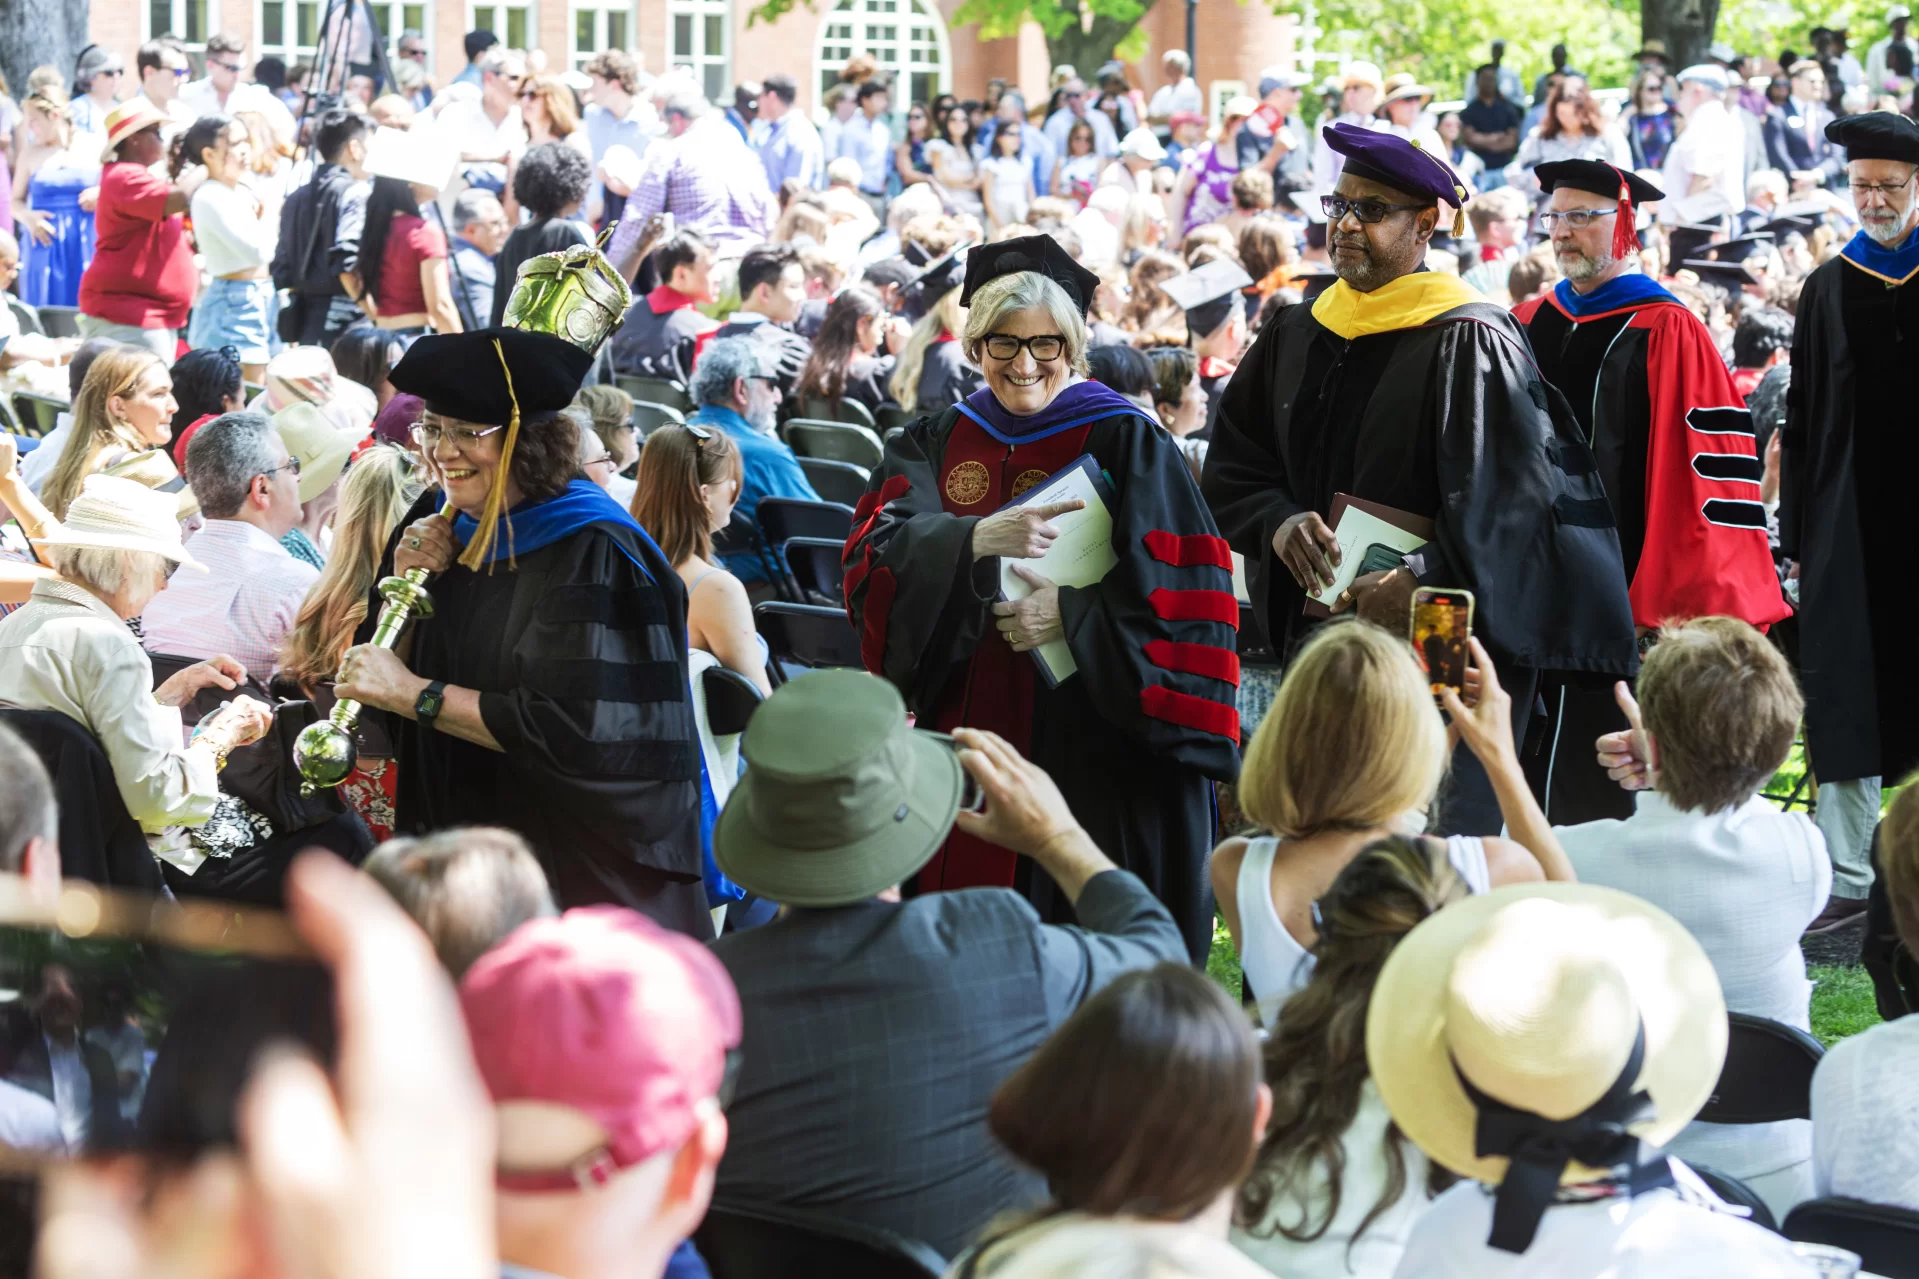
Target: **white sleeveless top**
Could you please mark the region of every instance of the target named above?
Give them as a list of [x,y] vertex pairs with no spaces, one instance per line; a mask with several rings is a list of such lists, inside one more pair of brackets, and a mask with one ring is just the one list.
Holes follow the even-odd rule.
[[[1244,978],[1257,999],[1261,1024],[1270,1029],[1276,1026],[1281,1005],[1309,982],[1316,962],[1314,956],[1289,933],[1278,916],[1271,897],[1271,872],[1280,840],[1273,837],[1250,839],[1238,875],[1236,893],[1240,923],[1240,957]],[[1481,837],[1455,835],[1445,838],[1447,858],[1473,894],[1490,892],[1490,871]]]

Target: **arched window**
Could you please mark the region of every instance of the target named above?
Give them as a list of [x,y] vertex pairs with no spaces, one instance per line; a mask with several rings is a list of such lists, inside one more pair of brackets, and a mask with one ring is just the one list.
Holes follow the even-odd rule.
[[837,82],[840,71],[855,52],[866,51],[875,57],[892,86],[895,110],[903,108],[906,103],[928,101],[950,87],[951,60],[946,27],[938,12],[925,0],[840,0],[822,24],[816,60],[816,79],[822,95]]

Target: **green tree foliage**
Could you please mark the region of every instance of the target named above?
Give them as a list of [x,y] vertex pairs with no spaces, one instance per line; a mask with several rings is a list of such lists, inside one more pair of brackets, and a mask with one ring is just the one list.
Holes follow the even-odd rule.
[[[1138,21],[1152,0],[967,0],[950,18],[952,27],[977,26],[976,38],[985,40],[1015,37],[1026,20],[1036,22],[1046,34],[1050,64],[1069,64],[1089,79],[1102,63],[1115,56],[1135,59],[1145,53],[1146,42]],[[748,10],[748,24],[775,21],[799,4],[815,9],[815,0],[763,0]]]
[[[1536,77],[1550,68],[1549,50],[1556,43],[1565,42],[1570,52],[1569,65],[1588,74],[1595,86],[1625,84],[1639,40],[1639,5],[1605,0],[1579,0],[1557,4],[1514,4],[1507,0],[1325,0],[1318,9],[1319,51],[1376,61],[1384,73],[1411,72],[1443,99],[1458,97],[1471,70],[1488,59],[1488,47],[1495,38],[1506,40],[1505,64],[1520,72],[1529,92]],[[1278,0],[1277,12],[1299,12],[1298,0]]]

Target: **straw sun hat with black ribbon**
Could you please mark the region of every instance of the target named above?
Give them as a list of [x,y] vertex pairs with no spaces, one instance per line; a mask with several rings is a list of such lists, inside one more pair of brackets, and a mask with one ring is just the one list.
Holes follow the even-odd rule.
[[1708,1101],[1724,1063],[1728,1032],[1725,1002],[1715,972],[1696,940],[1671,916],[1632,895],[1592,885],[1550,883],[1506,888],[1450,905],[1416,927],[1392,952],[1377,981],[1368,1014],[1366,1040],[1370,1073],[1397,1125],[1432,1159],[1463,1176],[1497,1186],[1490,1247],[1523,1254],[1560,1186],[1622,1176],[1635,1194],[1670,1182],[1670,1172],[1654,1148],[1668,1145]]
[[193,559],[183,546],[174,498],[131,479],[95,474],[85,478],[79,494],[73,499],[63,520],[46,537],[32,539],[34,545],[45,548],[74,548],[118,550],[153,553],[183,567],[206,573],[206,567]]

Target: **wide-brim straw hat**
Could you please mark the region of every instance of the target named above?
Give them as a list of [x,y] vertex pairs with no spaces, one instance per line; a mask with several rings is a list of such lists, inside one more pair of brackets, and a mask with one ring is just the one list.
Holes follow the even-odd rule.
[[271,423],[291,456],[299,458],[298,497],[302,504],[312,502],[342,474],[354,449],[373,431],[371,425],[355,429],[340,429],[315,405],[301,402],[292,404],[272,415]]
[[1384,91],[1384,101],[1388,103],[1409,98],[1430,99],[1433,95],[1433,89],[1419,83],[1409,74],[1402,73],[1392,77],[1385,82]]
[[[1432,1159],[1464,1177],[1498,1185],[1506,1175],[1509,1159],[1475,1154],[1478,1109],[1461,1080],[1505,1105],[1559,1120],[1579,1115],[1612,1087],[1631,1055],[1639,1026],[1644,1028],[1644,1058],[1636,1087],[1651,1095],[1652,1115],[1626,1130],[1655,1148],[1669,1144],[1709,1100],[1722,1070],[1728,1038],[1727,1011],[1717,975],[1700,945],[1678,921],[1645,901],[1614,889],[1575,883],[1547,883],[1504,888],[1447,906],[1414,929],[1394,949],[1377,980],[1368,1013],[1365,1042],[1371,1076],[1399,1128]],[[1562,1185],[1590,1181],[1611,1173],[1572,1161],[1561,1175]]]
[[130,480],[167,497],[174,503],[175,519],[184,521],[200,515],[201,511],[198,501],[170,454],[164,449],[157,448],[124,454],[101,468],[100,474]]
[[46,537],[31,539],[34,545],[45,548],[67,547],[151,552],[181,566],[205,573],[208,569],[190,556],[183,545],[173,498],[130,479],[97,474],[87,476],[59,526]]
[[923,867],[946,841],[964,790],[964,772],[948,739],[908,727],[904,704],[891,683],[863,672],[826,669],[786,683],[756,711],[742,736],[741,751],[749,765],[713,829],[713,854],[721,873],[761,898],[797,907],[834,907],[861,901],[899,884]]
[[112,160],[119,145],[133,135],[145,129],[168,124],[169,117],[142,97],[116,107],[104,120],[107,140],[103,153],[103,163]]
[[1339,84],[1342,91],[1358,85],[1368,85],[1383,94],[1384,88],[1382,73],[1376,64],[1366,61],[1355,61],[1348,64],[1339,76]]

